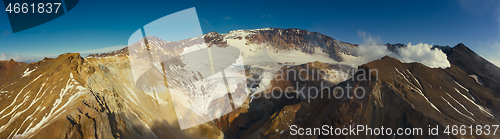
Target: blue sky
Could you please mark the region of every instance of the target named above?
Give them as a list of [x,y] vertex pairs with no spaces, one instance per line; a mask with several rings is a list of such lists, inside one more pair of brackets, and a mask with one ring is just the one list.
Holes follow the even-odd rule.
[[157,0],[125,0],[115,1],[81,0],[75,8],[61,17],[36,27],[16,33],[12,33],[6,12],[0,12],[0,54],[6,55],[27,57],[38,56],[55,56],[68,52],[98,52],[118,49],[127,45],[129,36],[142,26],[156,19],[195,6],[203,33],[214,31],[222,33],[237,29],[251,29],[271,27],[278,28],[296,28],[319,32],[339,40],[352,43],[363,43],[357,32],[363,31],[374,36],[380,36],[380,43],[424,43],[454,46],[459,43],[463,43],[475,51],[500,66],[500,2],[493,0],[459,0],[377,1],[369,0],[359,1],[355,0],[345,1],[263,1],[255,0],[251,1],[233,0],[216,1],[202,0],[175,0],[171,1]]

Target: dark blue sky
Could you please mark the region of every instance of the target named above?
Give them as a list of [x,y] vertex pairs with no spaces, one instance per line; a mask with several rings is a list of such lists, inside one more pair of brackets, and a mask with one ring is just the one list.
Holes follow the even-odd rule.
[[110,1],[90,0],[81,0],[75,8],[61,17],[39,26],[13,34],[5,10],[0,13],[0,53],[19,54],[24,56],[43,55],[57,55],[68,52],[77,52],[100,49],[114,46],[127,45],[129,36],[140,27],[160,17],[192,7],[196,7],[201,26],[204,33],[215,31],[222,33],[237,29],[251,29],[271,27],[278,28],[296,28],[319,32],[339,40],[352,43],[363,43],[357,32],[363,31],[374,36],[380,36],[380,43],[429,43],[454,46],[461,42],[468,46],[491,61],[499,61],[500,43],[500,3],[493,0],[478,1],[472,0],[425,0],[407,1],[403,0],[387,1],[375,1],[371,0],[359,1],[354,0],[338,1],[288,1],[228,0],[223,1],[205,0],[176,0],[172,1],[146,0],[114,0]]

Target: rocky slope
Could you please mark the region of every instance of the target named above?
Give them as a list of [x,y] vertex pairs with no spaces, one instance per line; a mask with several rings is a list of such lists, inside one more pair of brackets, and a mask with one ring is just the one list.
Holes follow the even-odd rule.
[[[330,125],[336,128],[340,128],[349,125],[366,125],[373,128],[382,126],[395,129],[400,127],[409,128],[415,127],[440,126],[441,134],[445,125],[477,125],[496,124],[500,122],[498,118],[499,98],[494,96],[499,92],[483,87],[477,83],[463,71],[450,69],[432,69],[418,63],[402,63],[395,59],[388,57],[358,67],[367,71],[375,69],[378,71],[378,79],[375,72],[371,75],[366,72],[357,72],[353,80],[349,80],[328,89],[322,89],[324,94],[339,95],[340,91],[333,92],[334,87],[346,88],[347,84],[353,87],[365,87],[367,95],[361,99],[344,97],[340,98],[317,98],[310,100],[306,99],[302,101],[298,98],[280,101],[285,98],[269,99],[262,98],[251,102],[247,110],[234,112],[228,115],[240,115],[231,121],[224,135],[239,138],[358,138],[363,138],[364,135],[340,136],[291,136],[289,125],[296,125],[303,128],[321,127],[323,125]],[[480,138],[498,138],[498,136],[446,136],[442,134],[435,136],[429,136],[426,130],[423,136],[401,136],[401,138]],[[400,138],[396,135],[392,136],[371,136],[371,138]],[[355,92],[351,90],[348,94],[353,97]],[[372,76],[370,80],[357,80]],[[266,108],[274,105],[272,111]]]
[[455,68],[459,68],[461,69],[472,77],[476,79],[478,83],[482,84],[487,87],[500,92],[500,68],[489,62],[461,43],[456,46],[452,48],[448,49],[442,49],[447,54],[449,62],[456,66]]

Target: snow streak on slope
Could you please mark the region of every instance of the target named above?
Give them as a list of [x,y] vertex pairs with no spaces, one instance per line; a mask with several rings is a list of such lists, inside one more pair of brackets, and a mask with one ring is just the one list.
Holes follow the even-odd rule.
[[74,78],[73,73],[67,74],[60,79],[52,78],[58,76],[48,76],[48,73],[33,72],[36,70],[29,70],[27,69],[22,79],[30,79],[30,77],[39,74],[36,78],[31,79],[31,81],[19,90],[14,87],[7,87],[8,90],[13,90],[10,95],[17,95],[14,97],[1,98],[4,99],[11,99],[11,103],[0,112],[2,116],[0,119],[0,134],[5,134],[8,132],[8,138],[14,137],[15,138],[29,138],[35,133],[49,124],[53,121],[60,118],[64,118],[66,116],[62,116],[68,108],[74,104],[79,97],[87,91],[87,89],[80,85]]
[[[23,133],[14,135],[15,138],[19,137],[23,137],[25,138],[32,134],[39,129],[40,129],[47,125],[47,123],[54,119],[59,117],[61,114],[65,112],[67,108],[75,103],[76,99],[84,93],[85,93],[86,89],[77,82],[74,78],[72,73],[70,73],[69,78],[66,83],[65,87],[60,90],[59,94],[59,98],[57,99],[56,100],[52,106],[52,108],[49,113],[43,116],[41,120],[32,127],[30,126],[34,123],[32,122]],[[64,103],[63,99],[66,99]],[[31,117],[33,114],[29,116]]]
[[[244,53],[242,54],[247,56],[245,58],[244,56],[245,62],[245,63],[249,65],[270,64],[283,63],[287,63],[290,65],[296,65],[305,64],[305,63],[317,61],[325,63],[338,63],[338,62],[328,57],[328,55],[324,53],[318,48],[316,53],[314,54],[303,53],[303,52],[296,50],[288,50],[284,52],[282,52],[274,53],[269,51],[272,51],[265,47],[261,47],[256,50],[251,53],[251,54]],[[240,48],[240,50],[242,49],[244,48]]]
[[418,94],[422,96],[431,106],[433,108],[437,111],[441,113],[443,113],[431,102],[430,101],[418,87],[407,79],[405,75],[406,74],[401,73],[397,68],[393,68],[395,69],[398,74],[399,72],[400,77],[404,78],[405,80],[406,81],[407,81],[409,86],[408,86],[409,88],[415,90],[415,88],[417,93],[418,91]]

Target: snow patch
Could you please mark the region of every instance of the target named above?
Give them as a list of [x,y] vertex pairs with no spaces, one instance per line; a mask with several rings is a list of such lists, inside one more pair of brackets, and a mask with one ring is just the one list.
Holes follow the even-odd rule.
[[[454,81],[457,85],[466,91],[467,91],[468,95],[473,99],[474,99],[475,102],[477,100],[470,94],[469,90],[464,87],[460,84],[458,82]],[[455,88],[456,91],[460,93],[460,91],[457,91],[459,90]]]
[[468,75],[473,78],[476,82],[477,83],[481,85],[483,85],[483,81],[482,80],[479,76],[475,75]]

